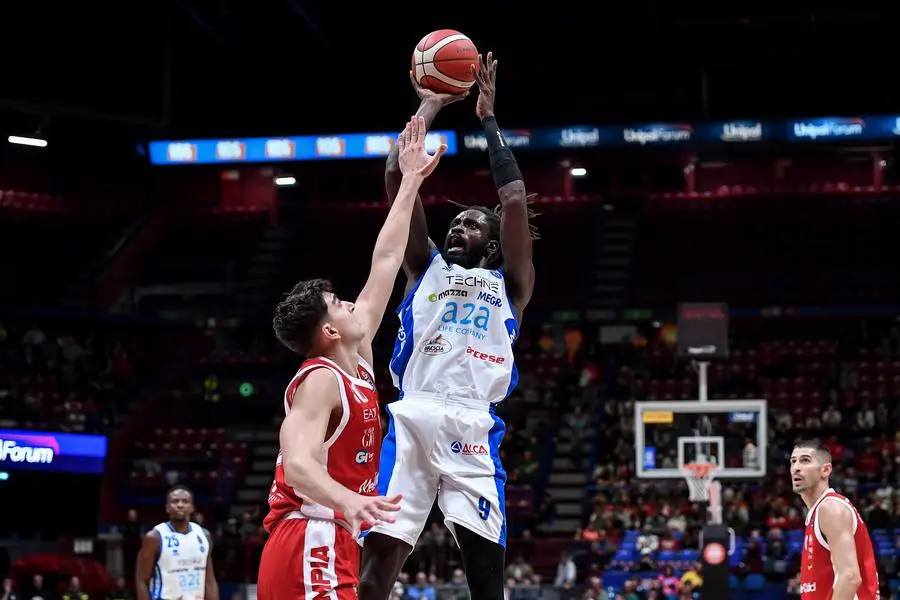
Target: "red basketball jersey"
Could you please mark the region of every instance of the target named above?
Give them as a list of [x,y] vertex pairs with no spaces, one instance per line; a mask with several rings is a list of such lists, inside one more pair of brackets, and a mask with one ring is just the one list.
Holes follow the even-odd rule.
[[861,583],[856,593],[856,600],[878,600],[880,596],[876,560],[869,533],[857,510],[848,499],[829,488],[811,508],[806,518],[806,522],[800,574],[801,596],[803,600],[832,600],[833,588],[840,574],[835,572],[829,544],[822,533],[819,523],[818,508],[824,502],[839,502],[854,514],[854,540],[861,578]]
[[[356,374],[350,375],[328,358],[316,357],[305,361],[287,387],[284,397],[285,415],[290,411],[294,393],[313,369],[326,369],[332,372],[339,383],[342,405],[342,418],[333,433],[323,444],[319,461],[333,479],[347,488],[364,495],[377,495],[378,465],[381,441],[381,427],[377,392],[371,367],[360,358]],[[330,520],[350,530],[350,525],[341,513],[311,501],[285,482],[281,451],[279,452],[275,467],[275,477],[268,497],[269,511],[262,525],[271,533],[283,518],[302,518]]]

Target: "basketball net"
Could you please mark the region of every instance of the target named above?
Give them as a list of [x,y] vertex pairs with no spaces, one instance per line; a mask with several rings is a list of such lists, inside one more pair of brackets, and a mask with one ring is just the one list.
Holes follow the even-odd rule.
[[689,488],[689,497],[692,502],[704,502],[708,504],[708,523],[722,523],[721,488],[720,483],[713,481],[717,465],[712,463],[687,463],[683,467],[684,476]]

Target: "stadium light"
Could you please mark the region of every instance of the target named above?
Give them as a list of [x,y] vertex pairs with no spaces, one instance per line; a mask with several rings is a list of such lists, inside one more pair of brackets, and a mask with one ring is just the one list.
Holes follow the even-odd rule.
[[285,187],[286,186],[292,186],[296,184],[296,178],[292,176],[280,176],[276,177],[274,181],[277,186]]
[[570,169],[570,174],[574,177],[582,177],[586,176],[587,172],[586,168],[576,167]]
[[47,147],[48,142],[44,139],[10,135],[8,138],[8,142],[12,144],[23,145],[42,148]]

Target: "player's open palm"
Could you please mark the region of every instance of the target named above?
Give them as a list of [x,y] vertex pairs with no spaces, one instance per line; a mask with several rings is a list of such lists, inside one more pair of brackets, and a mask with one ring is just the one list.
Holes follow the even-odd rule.
[[476,114],[480,120],[494,116],[494,108],[496,89],[496,77],[498,61],[493,58],[492,52],[488,52],[486,61],[479,56],[481,63],[480,69],[476,69],[473,65],[472,70],[479,92],[476,104]]
[[366,496],[359,494],[354,494],[352,498],[344,508],[343,512],[356,534],[363,529],[373,527],[382,523],[394,523],[396,518],[391,514],[400,510],[401,494],[391,498],[380,496]]
[[424,118],[419,116],[414,116],[403,130],[398,139],[400,149],[399,154],[399,163],[401,171],[404,175],[416,174],[426,178],[433,172],[447,148],[447,144],[441,144],[434,155],[429,155],[425,148],[425,142],[427,130]]

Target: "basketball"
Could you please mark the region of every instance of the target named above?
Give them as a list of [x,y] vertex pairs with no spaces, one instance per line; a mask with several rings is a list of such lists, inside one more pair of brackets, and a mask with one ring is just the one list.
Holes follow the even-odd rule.
[[478,51],[473,42],[465,35],[455,30],[443,29],[430,33],[421,39],[414,50],[412,60],[412,69],[416,82],[422,87],[437,93],[458,94],[466,91],[474,84],[474,76],[470,69],[472,65],[479,69]]

